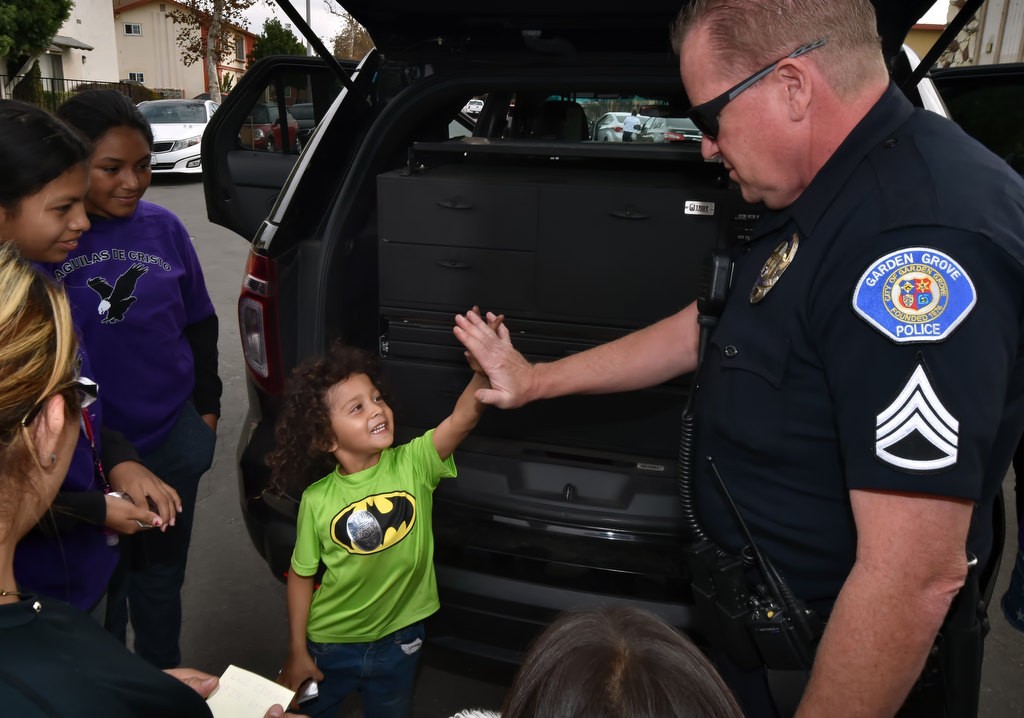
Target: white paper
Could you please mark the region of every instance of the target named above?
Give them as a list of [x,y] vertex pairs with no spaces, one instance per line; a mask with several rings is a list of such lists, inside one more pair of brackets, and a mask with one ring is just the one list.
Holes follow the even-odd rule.
[[215,718],[262,718],[272,705],[279,704],[286,709],[294,696],[294,691],[287,688],[257,674],[231,664],[220,678],[218,687],[206,701]]

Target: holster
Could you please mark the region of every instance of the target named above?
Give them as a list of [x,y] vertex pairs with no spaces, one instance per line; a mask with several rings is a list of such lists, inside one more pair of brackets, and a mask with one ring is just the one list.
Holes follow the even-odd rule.
[[982,666],[985,612],[987,608],[979,585],[979,572],[976,565],[970,565],[964,585],[953,601],[935,640],[923,671],[898,714],[900,718],[922,717],[935,718],[977,718]]

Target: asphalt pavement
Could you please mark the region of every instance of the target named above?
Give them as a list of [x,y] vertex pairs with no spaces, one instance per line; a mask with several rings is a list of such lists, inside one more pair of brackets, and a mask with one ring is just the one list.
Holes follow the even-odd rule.
[[[145,199],[171,209],[183,220],[195,244],[214,305],[220,318],[220,371],[224,386],[222,415],[218,429],[218,444],[213,466],[201,483],[184,594],[184,615],[182,637],[183,664],[220,675],[231,663],[269,677],[276,675],[287,653],[286,599],[283,584],[273,577],[251,544],[241,516],[235,453],[243,428],[246,406],[246,391],[237,322],[236,304],[249,244],[230,230],[208,223],[201,181],[157,176]],[[498,708],[510,675],[492,666],[429,653],[417,685],[415,718],[446,718],[466,707]],[[995,605],[990,612],[992,630],[987,640],[981,699],[980,718],[1024,718],[1024,635],[1011,628]],[[1005,590],[1012,564],[1016,522],[1013,514],[1013,484],[1011,472],[1004,487],[1010,507],[1007,530],[1010,540],[995,593],[997,599]],[[346,718],[361,716],[357,702],[350,702],[340,712]]]

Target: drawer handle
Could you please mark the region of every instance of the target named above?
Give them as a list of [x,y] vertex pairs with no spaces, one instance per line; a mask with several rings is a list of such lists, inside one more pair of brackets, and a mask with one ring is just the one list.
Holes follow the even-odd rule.
[[642,220],[649,219],[648,215],[638,212],[627,207],[626,209],[613,211],[609,213],[611,216],[623,219],[634,220]]
[[472,204],[464,202],[458,199],[438,201],[436,204],[440,207],[448,209],[459,210],[468,210],[473,208]]
[[437,265],[444,268],[453,269],[468,269],[471,265],[454,260],[438,260]]

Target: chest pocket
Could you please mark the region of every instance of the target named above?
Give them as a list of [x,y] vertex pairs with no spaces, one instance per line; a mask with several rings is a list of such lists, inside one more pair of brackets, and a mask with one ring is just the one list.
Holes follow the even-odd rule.
[[712,440],[718,451],[739,448],[764,458],[778,455],[784,448],[782,444],[786,426],[786,402],[782,390],[790,359],[791,347],[787,333],[768,323],[752,322],[742,327],[723,324],[712,338],[706,358],[709,370],[704,376],[711,402],[702,413],[715,436]]

